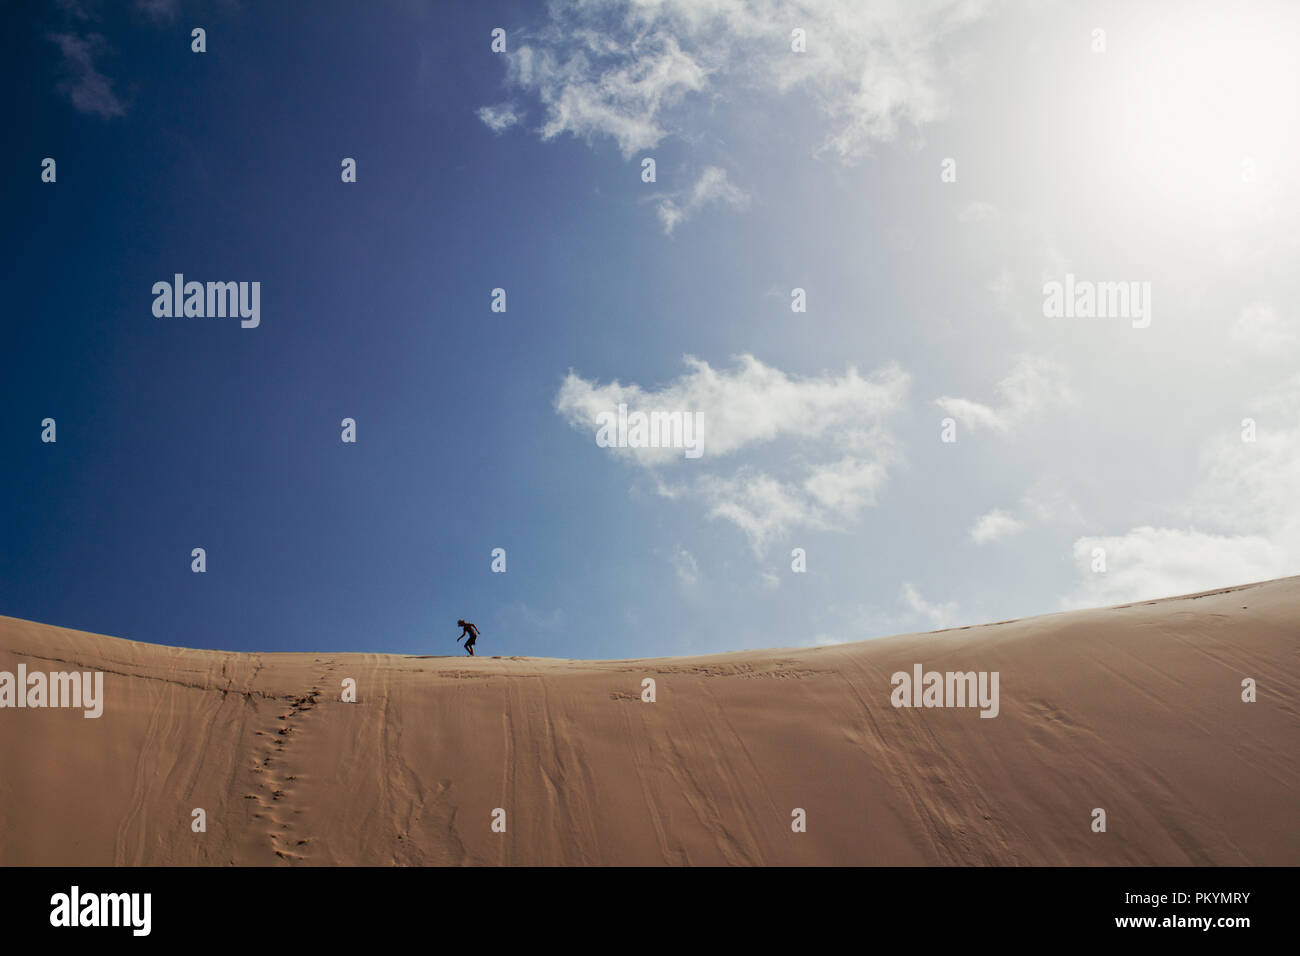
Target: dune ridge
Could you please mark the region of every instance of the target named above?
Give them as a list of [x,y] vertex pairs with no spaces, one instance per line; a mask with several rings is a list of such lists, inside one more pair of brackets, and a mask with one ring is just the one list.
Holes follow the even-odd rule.
[[[584,661],[511,657],[431,657],[358,653],[229,653],[156,646],[0,616],[0,671],[103,671],[103,716],[91,720],[75,709],[0,709],[0,865],[632,864],[1289,865],[1299,864],[1300,577],[1147,602],[841,645],[639,660]],[[984,720],[976,709],[894,707],[890,674],[924,670],[1000,672],[999,714]],[[1258,702],[1241,701],[1243,678],[1258,682]],[[356,680],[356,703],[339,700],[344,678]],[[1107,832],[1092,831],[1093,808],[1106,810]],[[794,809],[806,811],[807,832],[792,832]],[[206,833],[190,829],[195,807],[206,813]],[[640,699],[645,677],[655,680],[656,702]],[[506,833],[491,829],[496,809],[505,810]]]

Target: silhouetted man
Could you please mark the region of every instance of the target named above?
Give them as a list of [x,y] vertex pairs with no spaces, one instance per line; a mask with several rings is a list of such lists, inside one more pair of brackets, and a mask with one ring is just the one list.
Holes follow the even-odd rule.
[[457,642],[468,635],[468,639],[465,644],[465,648],[468,652],[470,656],[474,656],[474,652],[473,647],[479,635],[479,632],[476,626],[463,620],[458,620],[457,624],[462,627],[462,634],[457,638]]

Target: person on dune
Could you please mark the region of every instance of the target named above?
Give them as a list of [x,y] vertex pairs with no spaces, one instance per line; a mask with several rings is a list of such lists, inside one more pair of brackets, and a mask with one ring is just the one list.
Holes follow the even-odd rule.
[[462,627],[462,634],[457,638],[457,642],[468,635],[468,639],[465,644],[465,648],[468,652],[470,656],[474,656],[474,652],[473,647],[479,635],[479,632],[476,626],[463,620],[458,620],[457,624]]

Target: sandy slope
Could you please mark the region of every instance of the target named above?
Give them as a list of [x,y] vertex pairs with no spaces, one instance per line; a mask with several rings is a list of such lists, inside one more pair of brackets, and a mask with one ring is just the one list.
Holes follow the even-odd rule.
[[[106,711],[97,721],[67,710],[0,709],[0,864],[499,864],[1300,864],[1300,718],[1300,577],[1202,595],[831,647],[636,661],[416,657],[369,654],[231,654],[154,646],[0,617],[0,670],[104,670]],[[894,709],[889,675],[919,662],[929,670],[999,670],[1002,712],[992,720],[969,709]],[[1240,702],[1242,677],[1258,680],[1258,703]],[[343,677],[357,679],[358,703],[338,700]],[[1090,832],[1092,808],[1107,809],[1108,833]],[[657,680],[657,703],[641,702],[641,679]],[[190,832],[194,807],[207,810],[208,832]],[[791,832],[791,810],[807,810],[807,833]],[[506,809],[507,833],[491,832],[492,810]]]

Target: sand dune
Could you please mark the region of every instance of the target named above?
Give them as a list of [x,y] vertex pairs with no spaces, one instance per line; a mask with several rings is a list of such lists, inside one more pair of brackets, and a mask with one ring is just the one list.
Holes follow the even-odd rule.
[[[96,720],[75,709],[0,709],[0,864],[1035,864],[1300,864],[1300,734],[1300,577],[1199,595],[839,646],[644,660],[587,661],[336,654],[234,654],[155,646],[0,617],[0,671],[104,671],[104,710]],[[894,708],[890,674],[926,670],[1000,672],[1000,710],[992,719],[970,708]],[[1258,681],[1258,702],[1241,702],[1241,681]],[[357,681],[357,703],[340,701],[341,681]],[[193,808],[206,811],[207,832],[191,831]],[[655,703],[640,700],[645,676],[657,682]],[[795,807],[807,811],[806,833],[790,828]],[[1092,810],[1107,813],[1107,832],[1092,832]],[[494,809],[505,809],[506,833],[491,830]]]

